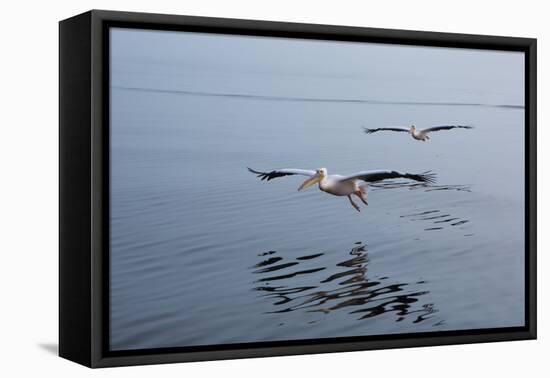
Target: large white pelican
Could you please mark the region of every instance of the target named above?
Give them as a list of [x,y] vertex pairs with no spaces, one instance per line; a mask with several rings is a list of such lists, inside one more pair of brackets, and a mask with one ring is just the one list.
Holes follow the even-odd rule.
[[410,128],[402,127],[390,127],[378,128],[374,129],[364,128],[365,133],[370,134],[380,131],[387,131],[406,132],[411,134],[412,138],[417,139],[415,140],[425,141],[429,139],[428,133],[436,131],[449,130],[457,128],[468,129],[472,129],[472,126],[458,125],[446,125],[436,126],[428,128],[422,129],[416,129],[415,125],[411,125]]
[[293,175],[302,175],[310,177],[297,189],[300,191],[319,182],[319,189],[327,193],[338,196],[347,196],[352,206],[358,211],[360,211],[359,206],[352,200],[351,195],[356,195],[367,206],[367,183],[379,181],[387,179],[404,178],[413,180],[424,183],[431,184],[435,183],[435,174],[428,172],[417,174],[404,173],[390,170],[375,170],[358,172],[348,176],[336,175],[328,175],[326,167],[315,170],[292,169],[294,168],[273,170],[269,172],[261,172],[248,168],[249,171],[255,174],[263,180],[270,180],[275,178]]

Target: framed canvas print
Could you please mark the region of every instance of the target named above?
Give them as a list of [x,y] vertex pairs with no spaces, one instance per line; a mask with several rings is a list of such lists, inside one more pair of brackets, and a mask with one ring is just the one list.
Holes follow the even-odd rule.
[[536,41],[532,39],[102,11],[92,11],[60,22],[60,356],[91,367],[144,364],[527,339],[536,338],[536,164]]

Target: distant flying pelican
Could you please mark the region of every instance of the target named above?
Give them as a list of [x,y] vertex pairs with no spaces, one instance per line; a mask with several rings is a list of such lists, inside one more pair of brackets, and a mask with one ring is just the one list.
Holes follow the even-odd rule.
[[457,128],[470,129],[474,128],[472,126],[454,125],[446,125],[436,126],[424,129],[416,129],[415,125],[411,125],[410,128],[400,127],[394,127],[378,128],[374,129],[364,128],[365,133],[370,134],[380,131],[388,131],[405,132],[410,133],[413,138],[417,140],[425,141],[429,139],[428,133],[436,131],[449,130]]
[[374,182],[387,179],[404,178],[430,184],[435,183],[435,174],[428,172],[417,174],[404,173],[390,170],[375,170],[358,172],[348,176],[334,175],[328,175],[326,167],[315,170],[290,169],[279,169],[268,172],[261,172],[248,168],[249,171],[255,174],[263,180],[269,180],[280,177],[294,175],[310,176],[297,190],[300,191],[319,182],[319,189],[327,193],[338,196],[347,196],[352,206],[358,211],[360,211],[359,206],[352,200],[351,195],[354,194],[367,206],[367,184],[361,182]]

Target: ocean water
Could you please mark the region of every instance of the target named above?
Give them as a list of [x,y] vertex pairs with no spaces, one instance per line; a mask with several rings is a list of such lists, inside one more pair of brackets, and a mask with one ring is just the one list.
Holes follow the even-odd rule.
[[[189,67],[174,68],[174,58],[142,59],[129,46],[139,46],[141,36],[122,31],[112,40],[114,50],[123,43],[133,54],[112,54],[111,123],[110,347],[114,350],[203,345],[519,326],[524,325],[524,149],[524,112],[522,100],[508,95],[507,88],[487,94],[481,90],[464,91],[460,80],[446,83],[421,75],[411,83],[374,77],[365,78],[376,90],[355,83],[357,79],[336,77],[321,72],[312,77],[268,72],[188,75]],[[246,168],[266,171],[286,167],[309,169],[326,167],[329,174],[349,174],[362,170],[387,168],[414,173],[430,170],[438,175],[435,186],[413,185],[405,180],[394,180],[368,187],[368,207],[360,203],[361,212],[354,211],[346,197],[330,196],[314,186],[297,193],[304,176],[290,176],[262,182]],[[417,142],[405,133],[364,134],[361,128],[412,124],[419,127],[453,123],[471,124],[475,129],[434,132],[429,142]],[[416,95],[415,82],[439,89]]]

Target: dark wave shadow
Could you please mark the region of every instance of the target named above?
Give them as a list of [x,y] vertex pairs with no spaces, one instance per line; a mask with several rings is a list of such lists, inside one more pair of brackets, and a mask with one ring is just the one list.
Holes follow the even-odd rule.
[[[424,231],[433,231],[442,230],[448,227],[457,227],[463,230],[463,226],[471,222],[470,220],[455,216],[454,216],[449,213],[438,210],[427,210],[421,212],[402,215],[399,217],[405,218],[411,221],[418,222],[425,222],[427,225]],[[474,234],[470,233],[463,236],[473,236]]]
[[424,183],[418,183],[416,182],[393,180],[383,182],[371,183],[370,182],[368,186],[374,190],[387,189],[391,189],[406,188],[412,190],[422,190],[426,192],[439,191],[452,191],[471,192],[471,185],[428,185]]
[[[409,320],[413,325],[432,318],[437,311],[432,303],[422,303],[425,294],[429,293],[424,280],[413,283],[396,283],[388,277],[369,279],[367,273],[369,262],[366,243],[357,242],[348,254],[347,258],[334,266],[323,266],[316,260],[325,254],[320,253],[289,259],[279,256],[275,259],[271,256],[278,252],[273,251],[267,252],[270,256],[266,258],[266,253],[259,255],[265,258],[253,267],[253,274],[258,275],[254,288],[261,296],[273,301],[274,310],[266,313],[285,313],[297,311],[328,313],[339,311],[345,311],[359,321],[378,316],[393,314],[396,323]],[[442,324],[441,320],[433,326]]]
[[[471,220],[455,216],[449,213],[444,213],[436,209],[421,212],[401,215],[400,217],[409,219],[411,221],[415,221],[428,222],[424,231],[435,231],[442,230],[448,227],[464,226]],[[445,191],[471,192],[471,185],[427,185],[423,183],[415,183],[393,180],[385,182],[368,184],[373,191],[382,190],[404,188],[411,190],[423,190],[424,192]],[[475,234],[469,233],[464,235],[468,237]]]
[[492,107],[514,109],[524,109],[524,105],[508,104],[469,103],[463,102],[440,102],[428,101],[424,102],[420,101],[396,101],[384,100],[340,98],[320,98],[292,96],[282,96],[262,95],[238,93],[225,93],[169,89],[155,88],[134,87],[120,86],[111,86],[111,88],[120,90],[146,92],[161,93],[166,93],[182,95],[204,96],[209,97],[215,97],[238,98],[260,100],[281,101],[304,102],[333,103],[346,103],[392,105],[441,106],[462,106],[485,107]]

